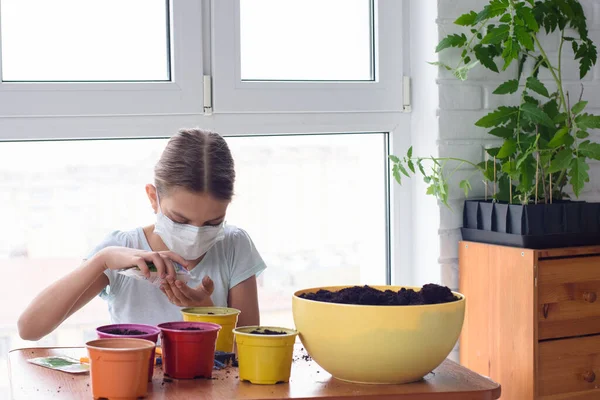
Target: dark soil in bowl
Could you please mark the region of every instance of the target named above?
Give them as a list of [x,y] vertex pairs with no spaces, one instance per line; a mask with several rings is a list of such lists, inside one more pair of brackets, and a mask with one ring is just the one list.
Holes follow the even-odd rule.
[[145,335],[148,333],[139,330],[133,329],[113,329],[105,332],[106,333],[116,335]]
[[188,331],[200,331],[204,330],[203,328],[193,327],[184,327],[186,328],[181,328],[177,330]]
[[287,332],[281,331],[276,331],[268,329],[263,329],[265,330],[254,330],[248,333],[254,334],[265,335],[283,335],[287,334]]
[[397,292],[390,290],[382,291],[366,285],[361,287],[357,286],[342,289],[334,292],[327,290],[320,290],[315,293],[303,293],[299,297],[309,300],[342,304],[367,305],[395,306],[402,305],[418,305],[437,304],[451,302],[459,300],[457,296],[453,295],[449,288],[435,284],[427,284],[422,287],[421,291],[415,291],[411,289],[402,288]]

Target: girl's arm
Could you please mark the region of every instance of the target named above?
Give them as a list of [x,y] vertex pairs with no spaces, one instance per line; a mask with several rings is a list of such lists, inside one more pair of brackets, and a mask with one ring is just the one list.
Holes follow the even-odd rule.
[[237,326],[253,326],[260,325],[260,320],[258,302],[256,276],[252,276],[229,290],[228,299],[228,305],[233,308],[239,309],[241,312],[238,318]]
[[53,331],[69,316],[86,304],[104,288],[109,283],[108,278],[103,272],[108,269],[116,270],[133,266],[137,266],[147,277],[150,273],[146,262],[154,263],[159,274],[171,280],[175,279],[175,272],[172,265],[168,260],[173,260],[185,266],[189,263],[179,256],[170,252],[151,252],[121,247],[107,247],[86,261],[79,267],[44,290],[34,299],[21,315],[18,321],[19,335],[26,340],[38,340]]
[[68,317],[88,302],[102,290],[109,283],[108,278],[103,272],[105,271],[104,265],[100,257],[92,257],[79,267],[51,285],[36,296],[20,317],[18,321],[18,327],[21,338],[27,340],[38,340],[51,332],[57,327]]

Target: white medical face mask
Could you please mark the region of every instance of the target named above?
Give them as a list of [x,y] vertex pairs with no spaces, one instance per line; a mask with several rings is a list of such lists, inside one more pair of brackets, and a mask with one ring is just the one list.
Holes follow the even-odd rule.
[[154,232],[159,235],[167,247],[173,252],[188,260],[194,260],[199,258],[203,255],[217,242],[224,238],[224,222],[216,226],[207,226],[199,227],[187,224],[176,223],[162,213],[157,193],[158,208],[157,219],[155,226]]

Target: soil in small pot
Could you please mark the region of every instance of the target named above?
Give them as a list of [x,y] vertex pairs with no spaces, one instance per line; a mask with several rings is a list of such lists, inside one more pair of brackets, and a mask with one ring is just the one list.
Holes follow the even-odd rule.
[[205,330],[203,328],[193,327],[184,327],[186,328],[181,328],[177,330],[188,331],[201,331]]
[[269,335],[284,335],[288,332],[280,331],[276,331],[268,329],[263,329],[265,330],[254,330],[248,333],[250,333],[250,334]]
[[130,336],[133,335],[147,335],[147,332],[139,331],[141,330],[131,329],[113,329],[105,332],[106,333],[116,335],[126,335]]
[[425,284],[420,291],[415,291],[411,289],[402,288],[397,292],[390,290],[382,291],[366,285],[361,287],[357,286],[342,289],[338,291],[334,292],[326,290],[320,290],[315,293],[303,293],[299,297],[309,300],[343,304],[392,306],[405,305],[416,305],[437,304],[451,302],[459,300],[457,296],[453,295],[449,288],[435,284]]

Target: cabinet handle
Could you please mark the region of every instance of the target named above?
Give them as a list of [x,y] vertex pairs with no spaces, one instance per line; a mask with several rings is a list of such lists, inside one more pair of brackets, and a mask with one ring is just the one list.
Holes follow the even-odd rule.
[[589,303],[593,303],[597,300],[597,296],[595,292],[585,292],[583,295],[584,302],[585,301]]
[[595,381],[596,377],[595,373],[593,371],[589,371],[583,374],[583,379],[587,382],[591,383]]
[[549,308],[549,304],[543,304],[543,313],[544,319],[547,319],[548,317]]

